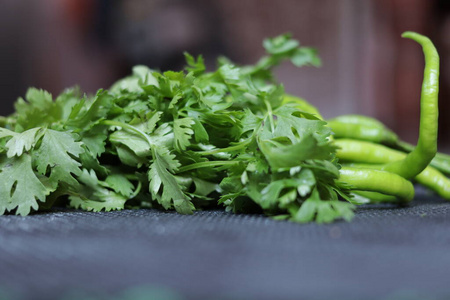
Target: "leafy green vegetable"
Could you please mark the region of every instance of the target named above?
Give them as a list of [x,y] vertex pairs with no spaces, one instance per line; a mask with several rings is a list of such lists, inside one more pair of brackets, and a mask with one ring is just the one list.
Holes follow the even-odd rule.
[[6,211],[16,209],[16,213],[22,215],[28,215],[31,209],[38,210],[38,200],[44,202],[48,191],[32,169],[31,158],[29,154],[24,154],[19,157],[15,157],[8,159],[3,156],[0,160],[1,173],[0,174],[0,193],[1,197],[0,208],[0,213],[2,214]]
[[74,159],[69,155],[72,155],[76,157],[83,152],[80,142],[76,142],[72,136],[68,133],[47,129],[44,134],[39,147],[33,153],[37,171],[42,175],[46,175],[50,168],[49,180],[56,185],[60,180],[75,187],[78,183],[72,175],[78,175],[80,172],[79,166],[81,164]]
[[203,58],[185,53],[187,65],[184,71],[157,72],[144,66],[135,66],[131,75],[118,81],[108,90],[99,90],[96,95],[88,97],[73,89],[65,91],[54,100],[48,92],[31,88],[24,99],[18,99],[15,113],[2,119],[0,130],[0,213],[10,212],[25,215],[31,211],[51,207],[56,199],[72,207],[93,211],[122,209],[126,207],[151,207],[175,210],[180,213],[191,214],[195,209],[220,205],[233,212],[261,212],[278,219],[287,219],[298,222],[329,222],[341,218],[348,220],[353,216],[353,205],[345,201],[350,199],[346,190],[336,186],[340,166],[335,158],[336,148],[330,140],[331,131],[326,123],[294,103],[284,103],[294,98],[285,95],[283,87],[273,78],[272,69],[284,60],[289,60],[296,66],[321,65],[315,49],[303,47],[288,34],[263,41],[268,54],[252,66],[238,66],[223,58],[219,59],[217,70],[207,73]]

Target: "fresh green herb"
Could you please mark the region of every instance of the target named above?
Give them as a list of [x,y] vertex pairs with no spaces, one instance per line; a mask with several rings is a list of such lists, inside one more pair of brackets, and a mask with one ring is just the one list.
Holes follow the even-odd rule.
[[[313,106],[301,99],[285,94],[283,86],[274,79],[272,69],[286,59],[298,66],[319,66],[321,62],[314,49],[302,46],[288,34],[263,41],[267,54],[253,66],[238,66],[223,58],[219,59],[217,70],[207,73],[202,56],[196,58],[186,53],[187,67],[182,71],[157,72],[144,66],[134,66],[132,75],[118,81],[108,90],[99,90],[95,96],[86,96],[76,89],[66,90],[54,100],[48,92],[31,88],[24,98],[17,101],[15,114],[0,119],[0,214],[11,212],[27,216],[32,210],[47,209],[58,204],[92,211],[111,210],[135,207],[151,207],[191,214],[195,210],[220,205],[233,212],[262,212],[276,219],[286,219],[298,222],[331,222],[337,219],[349,220],[353,217],[354,203],[361,203],[359,196],[352,196],[351,191],[363,187],[366,191],[392,194],[390,201],[397,201],[397,197],[411,199],[414,192],[409,181],[396,174],[385,171],[341,167],[336,156],[338,148],[333,140],[331,129]],[[394,186],[382,178],[387,175],[399,185]]]

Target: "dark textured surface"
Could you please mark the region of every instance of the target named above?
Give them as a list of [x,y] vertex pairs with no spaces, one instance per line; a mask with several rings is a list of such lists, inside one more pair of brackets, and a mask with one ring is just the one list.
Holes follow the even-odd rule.
[[[218,211],[198,212],[191,217],[152,210],[132,210],[104,213],[91,213],[79,211],[59,211],[23,217],[15,216],[0,216],[0,289],[14,299],[74,299],[67,296],[78,290],[97,298],[112,299],[113,295],[123,295],[123,291],[133,287],[143,287],[153,291],[162,287],[176,294],[182,299],[450,299],[450,203],[420,192],[409,207],[380,206],[360,209],[352,223],[340,222],[328,225],[309,224],[305,225],[274,221],[259,215],[233,215]],[[163,297],[149,296],[141,299],[158,299]]]

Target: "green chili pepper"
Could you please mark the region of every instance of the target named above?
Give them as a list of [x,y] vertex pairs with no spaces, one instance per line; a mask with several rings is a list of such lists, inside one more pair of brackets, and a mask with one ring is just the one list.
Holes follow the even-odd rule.
[[[335,143],[339,148],[337,151],[336,156],[343,162],[353,162],[349,165],[353,167],[365,168],[382,169],[384,164],[400,160],[406,157],[406,153],[389,148],[385,146],[368,142],[352,140],[350,139],[336,139]],[[438,170],[431,166],[428,166],[414,178],[417,182],[432,190],[445,199],[450,199],[450,179],[448,178]]]
[[[444,153],[440,153],[438,152],[431,162],[430,165],[431,165],[442,172],[448,175],[450,175],[450,155]],[[395,147],[405,152],[411,152],[414,148],[414,146],[408,143],[399,140],[396,144]]]
[[[422,46],[425,57],[425,68],[421,96],[421,110],[419,136],[417,146],[403,158],[399,158],[399,160],[376,167],[381,170],[376,170],[369,167],[363,168],[341,167],[339,180],[336,182],[343,187],[349,186],[350,190],[375,192],[397,197],[403,201],[411,201],[414,195],[414,188],[412,184],[408,179],[412,179],[420,173],[426,168],[437,152],[437,128],[438,106],[437,108],[438,94],[439,57],[435,48],[431,41],[426,37],[413,32],[405,32],[402,36],[407,38],[411,38]],[[366,159],[371,159],[371,150],[366,150],[369,152],[359,152],[353,156],[353,160],[365,155]]]
[[348,162],[361,162],[375,164],[385,164],[401,160],[406,157],[406,153],[396,150],[392,149],[386,146],[369,142],[349,139],[335,139],[335,145],[339,147],[337,150],[337,156],[340,160]]
[[[450,200],[450,179],[448,178],[436,169],[430,166],[429,166],[420,173],[414,179],[418,183],[428,188],[446,200]],[[382,166],[382,164],[372,164],[364,162],[358,162],[354,163],[349,163],[344,164],[345,166],[363,169],[380,169]]]
[[[370,117],[359,115],[344,115],[328,120],[327,122],[329,127],[333,130],[335,138],[352,139],[382,144],[409,153],[414,149],[414,146],[399,139],[398,136],[379,121]],[[438,152],[429,164],[445,174],[450,175],[450,155]]]
[[437,193],[438,195],[447,200],[450,200],[450,179],[448,178],[436,169],[430,166],[426,167],[421,173],[414,178],[418,181],[417,182],[429,188]]
[[349,189],[354,190],[371,191],[394,196],[399,198],[402,202],[408,202],[412,200],[414,196],[414,188],[411,182],[396,174],[385,171],[347,167],[342,167],[340,171],[340,176],[337,184],[346,187],[346,185],[350,185]]
[[422,46],[425,58],[425,63],[424,78],[422,86],[420,110],[421,112],[420,118],[419,137],[416,147],[402,160],[386,165],[383,170],[395,173],[409,179],[414,177],[424,170],[433,158],[437,152],[438,112],[439,69],[439,56],[436,49],[431,41],[425,36],[412,32],[404,32],[402,37],[410,38],[417,42]]
[[360,115],[344,115],[328,120],[327,119],[328,126],[330,126],[334,134],[334,138],[350,138],[359,140],[363,140],[390,145],[397,143],[399,137],[382,123],[375,119]]

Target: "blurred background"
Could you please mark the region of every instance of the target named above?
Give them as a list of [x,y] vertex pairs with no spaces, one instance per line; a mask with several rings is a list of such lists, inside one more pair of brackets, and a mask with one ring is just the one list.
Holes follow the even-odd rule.
[[12,113],[14,101],[25,93],[28,86],[43,88],[56,95],[67,87],[78,85],[86,92],[93,93],[100,88],[107,88],[117,79],[130,73],[134,64],[145,64],[158,70],[181,69],[184,63],[183,50],[195,55],[203,54],[210,69],[214,68],[216,56],[225,55],[240,65],[254,63],[264,53],[261,43],[264,38],[289,32],[304,45],[316,47],[323,61],[322,68],[296,68],[286,63],[275,71],[288,92],[303,97],[318,107],[326,118],[342,114],[357,113],[376,117],[398,133],[405,141],[416,142],[418,129],[420,88],[424,61],[421,49],[416,43],[399,37],[403,31],[412,30],[429,36],[435,43],[441,56],[440,117],[440,134],[439,147],[441,151],[450,152],[450,134],[443,128],[450,128],[450,0],[214,0],[0,0],[0,114]]

